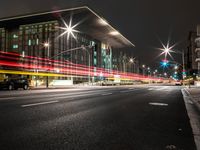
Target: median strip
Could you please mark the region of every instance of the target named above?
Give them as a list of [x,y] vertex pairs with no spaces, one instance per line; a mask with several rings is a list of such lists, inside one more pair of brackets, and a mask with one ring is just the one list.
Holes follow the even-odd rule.
[[49,101],[47,102],[34,103],[32,104],[21,105],[21,107],[29,107],[33,106],[42,105],[54,103],[58,103],[60,101]]

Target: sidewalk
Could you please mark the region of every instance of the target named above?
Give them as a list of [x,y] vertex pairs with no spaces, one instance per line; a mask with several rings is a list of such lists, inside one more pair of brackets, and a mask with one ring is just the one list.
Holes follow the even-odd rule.
[[197,150],[200,150],[200,87],[196,87],[195,86],[191,87],[186,87],[183,89],[182,90],[183,97],[185,102],[185,104],[190,121],[190,122],[192,129],[194,138],[196,145]]
[[196,105],[200,112],[200,87],[196,87],[195,86],[188,88],[189,87],[185,88],[185,89],[191,97],[193,99],[191,99],[194,104]]

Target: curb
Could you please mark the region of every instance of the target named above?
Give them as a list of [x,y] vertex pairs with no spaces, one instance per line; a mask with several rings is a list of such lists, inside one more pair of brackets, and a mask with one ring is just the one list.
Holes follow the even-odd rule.
[[43,88],[44,87],[38,88],[30,87],[29,90],[48,90],[61,89],[73,89],[77,87],[55,87]]
[[[188,91],[185,88],[181,90],[185,104],[187,111],[188,116],[190,120],[190,124],[192,129],[193,134],[195,143],[196,145],[197,150],[200,150],[200,110],[198,105],[196,104],[195,103],[192,97]],[[196,109],[197,107],[198,109],[198,110]]]
[[184,88],[185,91],[190,98],[191,100],[195,105],[198,109],[200,112],[200,104],[196,101],[194,99],[191,94],[190,94],[186,88]]

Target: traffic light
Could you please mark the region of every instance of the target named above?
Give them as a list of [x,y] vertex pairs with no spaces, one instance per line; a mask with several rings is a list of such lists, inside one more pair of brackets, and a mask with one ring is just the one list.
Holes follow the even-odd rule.
[[168,67],[169,63],[169,61],[165,59],[160,62],[161,66],[165,68]]

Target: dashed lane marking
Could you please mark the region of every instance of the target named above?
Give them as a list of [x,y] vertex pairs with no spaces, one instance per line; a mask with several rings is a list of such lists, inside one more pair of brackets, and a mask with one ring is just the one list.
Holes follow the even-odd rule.
[[160,103],[150,102],[149,105],[160,106],[168,106],[168,104],[164,103]]
[[100,94],[103,96],[112,95],[112,93],[103,93],[105,94]]
[[58,103],[60,101],[50,101],[46,102],[35,103],[23,105],[20,106],[22,107],[25,108],[23,107],[28,107],[40,105],[50,104],[54,103]]
[[131,91],[129,90],[125,90],[127,91],[120,91],[120,93],[126,93]]

